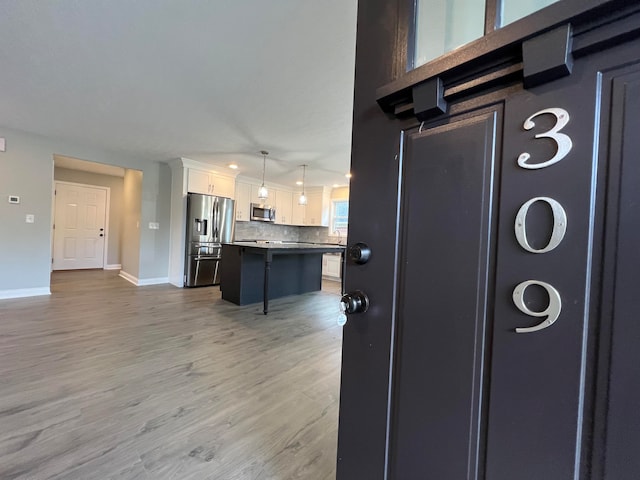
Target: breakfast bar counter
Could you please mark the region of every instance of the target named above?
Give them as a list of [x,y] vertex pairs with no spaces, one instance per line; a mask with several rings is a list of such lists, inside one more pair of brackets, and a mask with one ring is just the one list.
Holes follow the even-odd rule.
[[269,300],[286,296],[321,290],[322,274],[322,254],[327,253],[341,253],[343,261],[345,247],[341,245],[288,242],[235,242],[228,244],[223,244],[220,268],[220,286],[223,299],[239,305],[245,305],[262,301],[264,315],[268,313]]

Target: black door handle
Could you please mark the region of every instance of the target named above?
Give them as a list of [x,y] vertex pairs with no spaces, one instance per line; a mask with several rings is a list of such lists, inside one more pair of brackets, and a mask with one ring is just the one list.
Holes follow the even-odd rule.
[[363,313],[366,312],[369,306],[369,300],[367,296],[364,292],[358,290],[351,293],[347,293],[343,295],[340,301],[342,311],[347,314]]

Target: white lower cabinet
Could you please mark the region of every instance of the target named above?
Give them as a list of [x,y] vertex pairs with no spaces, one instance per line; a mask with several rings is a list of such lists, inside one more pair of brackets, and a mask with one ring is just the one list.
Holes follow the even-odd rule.
[[341,256],[334,254],[323,254],[322,274],[323,276],[337,280],[341,279],[342,263]]

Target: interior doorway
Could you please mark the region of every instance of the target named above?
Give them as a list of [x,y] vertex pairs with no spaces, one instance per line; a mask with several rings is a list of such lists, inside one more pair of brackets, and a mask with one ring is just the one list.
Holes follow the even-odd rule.
[[53,256],[52,269],[57,270],[88,269],[103,268],[106,262],[107,242],[107,228],[109,216],[110,187],[103,187],[56,181],[54,195]]
[[[81,196],[76,192],[71,206],[64,207],[65,202],[61,195],[60,187],[52,191],[52,225],[51,246],[52,270],[101,268],[105,270],[115,270],[138,277],[140,238],[139,222],[141,215],[142,171],[65,156],[58,154],[53,155],[54,166],[53,185],[58,187],[59,183],[87,188],[100,189],[107,192],[106,209],[102,225],[94,225],[94,231],[88,232],[86,236],[69,239],[65,246],[60,228],[65,231],[63,207],[78,215],[98,215],[94,218],[102,218],[102,214],[79,212],[75,199]],[[91,261],[87,258],[81,262],[72,259],[74,250],[78,250],[77,255],[84,255],[89,252],[88,257],[96,257]],[[82,238],[83,245],[78,244],[78,238]],[[82,219],[71,217],[74,222]],[[58,196],[53,194],[58,189]],[[100,252],[102,247],[102,260]],[[103,246],[98,243],[103,241]]]

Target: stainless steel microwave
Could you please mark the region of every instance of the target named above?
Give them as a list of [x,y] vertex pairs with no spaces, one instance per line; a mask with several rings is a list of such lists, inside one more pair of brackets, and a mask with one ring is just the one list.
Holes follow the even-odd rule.
[[251,211],[250,220],[256,221],[273,222],[275,221],[276,215],[275,208],[267,205],[251,203]]

